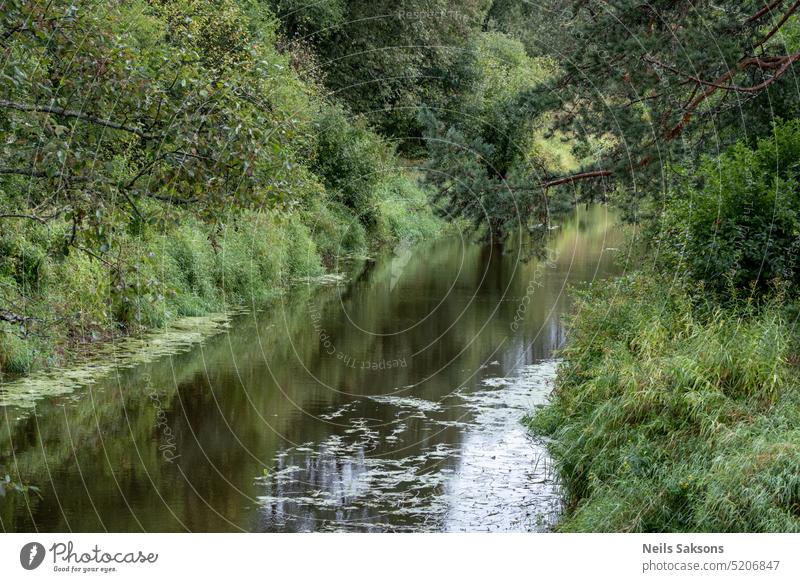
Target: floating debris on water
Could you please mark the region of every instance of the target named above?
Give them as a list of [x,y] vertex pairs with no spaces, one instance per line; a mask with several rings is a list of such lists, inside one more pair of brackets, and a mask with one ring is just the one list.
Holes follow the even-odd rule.
[[438,411],[442,409],[441,405],[438,403],[417,398],[409,397],[379,396],[374,396],[370,399],[379,403],[387,404],[402,408],[410,408],[425,412],[431,412]]
[[316,286],[335,285],[345,284],[347,277],[344,273],[334,272],[336,273],[327,273],[315,276],[298,278],[297,281],[303,283]]
[[[341,434],[335,434],[316,444],[308,443],[280,451],[274,458],[275,468],[257,480],[265,492],[259,498],[262,508],[258,529],[268,531],[543,531],[552,527],[561,511],[562,499],[545,445],[531,437],[520,421],[536,403],[545,402],[558,362],[549,361],[524,367],[511,377],[485,378],[476,390],[461,389],[446,405],[411,397],[371,397],[375,403],[395,409],[393,421],[376,427],[366,418],[351,417]],[[422,448],[406,449],[405,441],[419,443],[421,433],[433,434],[456,426],[464,433],[460,444],[433,440]],[[321,417],[344,418],[355,410],[350,403]],[[409,411],[437,414],[409,415]]]

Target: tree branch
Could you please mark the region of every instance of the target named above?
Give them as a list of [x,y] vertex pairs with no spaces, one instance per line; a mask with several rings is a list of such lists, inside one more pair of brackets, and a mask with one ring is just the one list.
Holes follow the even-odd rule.
[[761,41],[756,44],[753,48],[757,48],[763,45],[773,36],[774,36],[787,21],[793,13],[794,14],[800,7],[800,0],[797,0],[786,12],[779,21],[765,36]]
[[44,225],[47,224],[46,220],[40,217],[34,215],[22,214],[0,214],[0,219],[6,218],[10,218],[27,219],[36,221]]
[[[708,88],[695,97],[684,107],[685,111],[683,116],[677,124],[665,134],[666,140],[671,140],[681,134],[693,116],[696,109],[706,100],[719,90],[753,94],[760,92],[782,77],[800,57],[800,52],[796,54],[766,57],[751,57],[743,59],[735,66],[713,81],[706,81],[696,76],[683,72],[676,68],[647,55],[642,57],[644,61],[691,80],[698,85]],[[755,67],[761,70],[778,69],[771,77],[756,85],[744,87],[726,83],[737,73],[751,67]],[[794,5],[800,8],[800,0]]]
[[745,21],[749,24],[758,20],[768,13],[769,13],[783,3],[784,0],[775,0],[767,5]]
[[600,178],[605,177],[609,177],[613,175],[613,171],[609,170],[593,170],[551,179],[551,180],[530,186],[524,186],[520,187],[512,186],[506,184],[500,185],[489,190],[502,190],[506,189],[513,190],[533,190],[546,189],[585,180]]
[[596,170],[563,177],[551,180],[541,185],[541,187],[545,189],[584,180],[611,176],[614,173],[610,170]]
[[[788,67],[800,58],[800,53],[790,55],[770,57],[756,57],[745,59],[739,62],[736,67],[714,81],[707,81],[679,70],[658,60],[645,55],[642,60],[670,71],[677,75],[682,76],[700,85],[728,91],[747,93],[757,93],[776,80],[778,76],[783,74]],[[732,77],[735,73],[751,66],[755,66],[761,70],[778,69],[776,75],[760,84],[748,87],[726,84],[722,84],[724,80]]]
[[[127,192],[134,184],[136,180],[146,173],[146,167],[145,171],[141,171],[131,180],[119,182],[105,182],[118,189],[120,193],[130,205],[139,218],[144,218],[136,205]],[[64,174],[58,173],[50,175],[45,172],[22,168],[4,168],[0,167],[0,175],[5,174],[10,174],[19,175],[37,178],[60,178],[65,177]],[[148,192],[143,192],[142,195],[155,199],[180,205],[185,205],[197,202],[199,198],[193,198],[185,199],[158,195]],[[71,180],[85,182],[92,179],[84,176],[67,176]]]
[[159,139],[165,137],[160,134],[153,134],[145,131],[137,127],[108,120],[89,114],[79,111],[44,105],[36,105],[20,103],[6,100],[0,100],[0,108],[13,109],[21,111],[28,111],[46,113],[58,116],[74,118],[113,129],[124,131],[134,134],[145,140]]

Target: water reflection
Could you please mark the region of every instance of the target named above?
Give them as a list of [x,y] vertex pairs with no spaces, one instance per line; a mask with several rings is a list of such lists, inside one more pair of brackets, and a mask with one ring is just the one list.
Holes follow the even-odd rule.
[[237,317],[226,332],[185,353],[125,370],[85,389],[38,403],[35,413],[0,407],[0,472],[41,487],[42,497],[8,494],[0,500],[0,524],[5,531],[108,531],[533,530],[546,528],[558,511],[558,496],[541,449],[522,431],[518,418],[546,395],[553,372],[552,352],[563,340],[562,314],[568,309],[567,286],[615,272],[614,253],[604,250],[619,245],[620,235],[604,206],[579,211],[549,235],[547,259],[521,261],[530,254],[524,246],[488,247],[453,239],[404,250],[352,268],[351,284],[322,288],[300,287],[263,311]]
[[[264,514],[258,528],[265,531],[353,531],[535,531],[550,528],[559,513],[560,499],[544,447],[529,436],[518,420],[536,404],[544,403],[555,369],[555,361],[526,366],[513,378],[485,378],[479,390],[458,390],[439,403],[408,397],[376,398],[395,419],[381,429],[371,429],[368,419],[351,417],[350,427],[341,434],[333,434],[320,444],[310,443],[279,452],[275,470],[261,478],[265,492],[260,498]],[[350,414],[347,408],[336,411],[333,415]],[[392,454],[399,449],[408,451],[405,455]],[[407,444],[415,445],[410,453]]]

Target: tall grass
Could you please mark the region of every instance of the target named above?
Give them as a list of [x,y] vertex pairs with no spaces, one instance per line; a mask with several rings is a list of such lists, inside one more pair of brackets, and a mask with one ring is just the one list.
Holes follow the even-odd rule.
[[669,285],[654,273],[642,273],[582,292],[570,328],[570,337],[551,402],[530,419],[532,430],[549,438],[568,498],[568,512],[560,528],[567,531],[800,531],[800,396],[796,371],[789,362],[795,352],[793,329],[781,304],[722,309],[695,305],[685,291]]
[[54,221],[47,226],[6,222],[0,236],[0,310],[24,314],[27,319],[23,324],[0,320],[0,373],[24,374],[37,367],[59,365],[69,359],[69,348],[126,333],[161,327],[179,317],[200,315],[238,305],[260,305],[286,288],[294,281],[321,274],[339,258],[366,254],[369,245],[379,245],[405,238],[420,240],[436,235],[441,224],[424,204],[426,194],[410,181],[401,188],[376,193],[376,226],[369,232],[353,212],[323,197],[306,210],[260,212],[236,211],[214,225],[186,213],[160,229],[148,229],[134,234],[118,229],[110,256],[126,265],[124,290],[115,289],[114,269],[89,254],[74,251],[63,254],[59,242],[69,237],[69,223]]

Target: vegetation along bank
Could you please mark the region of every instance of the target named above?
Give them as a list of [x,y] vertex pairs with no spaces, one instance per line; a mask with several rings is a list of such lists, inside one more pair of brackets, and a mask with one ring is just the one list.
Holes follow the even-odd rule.
[[62,3],[12,3],[4,13],[6,29],[0,120],[4,136],[0,188],[0,372],[11,375],[65,362],[72,352],[93,341],[162,326],[180,316],[197,315],[244,303],[257,305],[295,279],[319,275],[341,258],[366,255],[373,246],[398,240],[418,241],[437,234],[443,223],[434,216],[418,177],[404,168],[390,143],[334,102],[316,77],[292,63],[292,53],[278,50],[277,19],[257,2],[148,2],[94,2],[91,10]]

